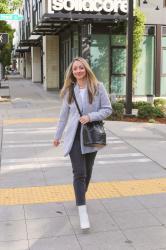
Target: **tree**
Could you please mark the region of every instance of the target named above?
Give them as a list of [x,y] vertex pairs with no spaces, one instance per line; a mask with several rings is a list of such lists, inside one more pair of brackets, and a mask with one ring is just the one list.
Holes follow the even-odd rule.
[[5,67],[6,65],[10,65],[11,63],[11,55],[12,47],[12,43],[14,32],[15,30],[11,28],[11,26],[10,25],[5,22],[7,21],[0,21],[0,33],[8,33],[9,38],[9,42],[5,45],[4,45],[0,48],[1,50],[0,57],[0,61],[3,65]]
[[11,13],[12,13],[18,9],[21,5],[22,4],[22,0],[11,0],[9,1],[5,0],[1,0],[0,3],[0,13],[6,14]]
[[[0,47],[0,61],[3,65],[4,67],[11,64],[11,58],[12,46],[12,42],[14,34],[15,29],[12,29],[11,25],[7,24],[7,22],[5,21],[0,21],[0,33],[8,33],[9,38],[9,42],[7,44]],[[1,0],[0,5],[0,13],[5,14],[13,13],[21,4],[22,2],[22,0],[10,0],[9,2],[6,0]]]
[[138,8],[136,8],[135,13],[134,25],[133,34],[133,90],[134,90],[136,82],[137,70],[138,65],[141,57],[142,50],[141,45],[143,38],[145,30],[145,16],[142,11]]

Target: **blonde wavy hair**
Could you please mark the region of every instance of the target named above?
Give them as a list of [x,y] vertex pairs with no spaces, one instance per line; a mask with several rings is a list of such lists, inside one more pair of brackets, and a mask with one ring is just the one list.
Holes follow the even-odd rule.
[[82,63],[85,68],[86,72],[87,87],[88,91],[89,103],[92,103],[97,91],[98,81],[95,75],[91,69],[88,63],[85,59],[81,57],[76,57],[78,58],[74,58],[70,64],[65,74],[64,86],[63,87],[61,91],[60,96],[63,97],[67,91],[69,93],[68,96],[68,103],[70,103],[73,101],[73,97],[72,93],[73,83],[76,83],[76,79],[73,74],[73,66],[74,62],[78,61]]

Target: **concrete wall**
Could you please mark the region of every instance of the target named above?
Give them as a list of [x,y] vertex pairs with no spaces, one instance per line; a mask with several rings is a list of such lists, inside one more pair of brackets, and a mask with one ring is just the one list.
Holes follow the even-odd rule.
[[[147,0],[148,4],[143,4],[143,0],[141,0],[140,3],[141,10],[143,11],[146,16],[146,24],[165,24],[166,26],[166,7],[164,7],[164,1],[162,0]],[[158,6],[160,10],[156,10],[154,9]]]
[[32,82],[41,82],[41,49],[38,47],[33,47],[31,48],[32,62]]
[[25,77],[25,59],[26,58],[22,57],[20,59],[20,75],[23,77]]
[[25,70],[26,68],[25,73],[25,77],[26,79],[30,79],[32,76],[32,72],[31,57],[31,53],[30,52],[26,52],[25,55]]
[[42,10],[43,14],[48,13],[48,6],[50,6],[51,2],[51,0],[43,0],[42,3]]
[[44,75],[43,80],[45,90],[46,89],[59,89],[59,37],[57,36],[44,36],[43,39],[43,71]]

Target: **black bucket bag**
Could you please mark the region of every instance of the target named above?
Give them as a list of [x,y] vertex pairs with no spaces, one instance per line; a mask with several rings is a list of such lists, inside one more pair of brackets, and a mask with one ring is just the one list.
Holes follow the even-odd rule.
[[[93,122],[89,122],[83,125],[83,142],[84,146],[93,147],[102,147],[106,145],[106,131],[105,133],[104,125],[103,121],[91,121]],[[73,97],[79,113],[81,117],[83,115],[80,109],[77,101],[76,98],[74,91],[74,84],[73,87]]]

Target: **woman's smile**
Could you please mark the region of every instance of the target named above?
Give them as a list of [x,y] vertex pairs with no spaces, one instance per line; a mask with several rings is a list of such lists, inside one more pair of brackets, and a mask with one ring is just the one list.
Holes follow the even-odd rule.
[[73,74],[77,81],[78,80],[83,80],[86,76],[86,70],[84,66],[81,62],[77,61],[76,60],[73,64],[72,70],[73,72]]

